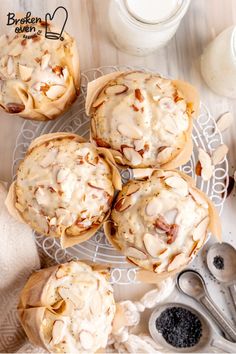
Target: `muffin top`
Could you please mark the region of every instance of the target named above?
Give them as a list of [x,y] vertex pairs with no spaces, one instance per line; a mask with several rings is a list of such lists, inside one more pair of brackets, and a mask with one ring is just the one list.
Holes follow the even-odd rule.
[[112,149],[117,150],[115,156],[118,162],[134,167],[160,166],[174,159],[183,149],[187,139],[191,139],[191,133],[192,125],[191,120],[192,104],[186,101],[183,94],[172,80],[167,79],[155,74],[139,72],[127,72],[121,74],[108,82],[100,91],[90,107],[90,111],[92,119],[91,124],[91,136],[98,146],[110,147]]
[[[52,272],[49,268],[38,272],[46,279],[46,273],[50,274],[49,279],[42,284],[43,303],[41,307],[45,306],[45,311],[40,323],[38,323],[44,346],[51,352],[72,353],[95,353],[98,349],[106,347],[109,335],[112,329],[112,323],[115,313],[115,305],[112,287],[106,279],[106,274],[94,270],[88,265],[84,263],[76,261],[72,261],[52,268],[57,268]],[[32,297],[35,288],[35,282],[29,280],[26,289],[22,291],[20,309],[24,311],[21,304],[24,304],[26,313],[30,303],[31,308],[37,310],[37,305],[33,303],[34,296]],[[26,292],[27,299],[23,296]],[[22,319],[27,318],[22,315]],[[28,324],[23,322],[23,326]]]
[[197,189],[190,185],[186,179],[176,171],[168,171],[164,172],[158,169],[148,180],[142,181],[131,181],[126,184],[118,195],[111,215],[111,219],[113,224],[109,236],[110,242],[124,253],[129,260],[143,268],[158,273],[169,272],[187,263],[194,254],[203,245],[210,220],[208,201],[201,195]]
[[54,236],[60,236],[65,232],[67,236],[75,236],[97,227],[103,221],[109,210],[114,193],[114,187],[112,179],[112,171],[101,152],[95,147],[92,144],[78,141],[77,136],[69,135],[56,138],[37,144],[30,149],[18,169],[15,189],[16,195],[16,207],[25,221],[31,225],[35,230],[44,234]]
[[[61,108],[59,104],[53,111],[49,110],[50,105],[63,96],[67,100],[74,94],[79,85],[79,60],[74,39],[70,37],[67,33],[64,33],[64,41],[52,40],[45,38],[43,26],[37,25],[38,32],[31,38],[27,39],[23,37],[23,34],[18,34],[11,32],[7,35],[3,34],[0,38],[1,51],[0,49],[0,76],[1,80],[0,93],[0,104],[8,113],[17,113],[28,118],[32,118],[44,120],[53,118],[60,113]],[[34,115],[29,115],[28,110],[34,111]]]

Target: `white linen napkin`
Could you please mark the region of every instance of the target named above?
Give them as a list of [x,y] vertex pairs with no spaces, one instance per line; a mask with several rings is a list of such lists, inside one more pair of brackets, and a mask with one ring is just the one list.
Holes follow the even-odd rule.
[[20,324],[17,313],[17,307],[19,300],[19,296],[20,292],[32,271],[40,268],[40,263],[35,242],[30,227],[17,221],[10,216],[4,204],[6,198],[7,192],[5,184],[0,181],[0,352],[14,352],[26,344],[29,349],[30,346],[23,329]]

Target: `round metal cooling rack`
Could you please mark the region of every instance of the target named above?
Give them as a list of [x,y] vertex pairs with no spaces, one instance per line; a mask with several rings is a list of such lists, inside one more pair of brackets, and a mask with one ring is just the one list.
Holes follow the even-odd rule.
[[[23,158],[31,141],[40,135],[52,132],[62,131],[76,133],[86,138],[89,136],[89,119],[85,112],[85,102],[87,83],[105,74],[117,71],[130,70],[137,70],[147,71],[147,69],[128,66],[107,66],[83,71],[81,75],[81,94],[71,109],[59,118],[54,121],[45,122],[25,121],[22,126],[17,138],[13,156],[12,175],[14,180],[19,163]],[[111,275],[111,283],[125,284],[135,282],[135,278],[136,272],[134,267],[126,262],[125,258],[111,246],[105,237],[103,231],[99,230],[93,238],[81,244],[66,249],[62,249],[58,240],[54,238],[44,236],[35,233],[36,242],[43,250],[46,254],[58,263],[64,262],[73,258],[80,259],[86,259],[93,262],[109,264],[112,268]],[[228,181],[228,163],[226,158],[215,168],[213,176],[210,181],[204,182],[201,178],[196,175],[195,170],[198,159],[198,147],[202,147],[206,151],[210,153],[218,146],[223,143],[221,135],[217,128],[214,120],[206,106],[201,102],[199,118],[194,121],[193,135],[194,149],[190,161],[185,165],[181,167],[181,170],[194,178],[199,188],[207,194],[221,213],[226,196]],[[122,177],[123,183],[129,179],[131,174],[129,169],[122,171]]]

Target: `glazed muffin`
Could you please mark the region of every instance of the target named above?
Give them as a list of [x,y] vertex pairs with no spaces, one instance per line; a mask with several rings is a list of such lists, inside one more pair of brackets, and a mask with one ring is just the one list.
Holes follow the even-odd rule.
[[104,149],[95,147],[77,135],[68,133],[55,133],[42,136],[35,140],[30,146],[28,151],[17,172],[16,180],[10,189],[7,201],[7,205],[10,212],[28,224],[36,231],[49,236],[60,237],[62,247],[67,247],[84,241],[91,237],[100,227],[109,214],[112,201],[116,189],[121,189],[121,182],[119,173],[115,165],[111,154]]
[[115,304],[113,294],[113,290],[106,278],[108,274],[105,270],[95,270],[97,266],[90,266],[84,263],[75,261],[58,265],[33,273],[22,290],[18,310],[22,325],[30,341],[34,344],[42,347],[50,352],[71,353],[93,353],[102,348],[106,347],[109,334],[111,333],[113,320],[115,312]]
[[105,227],[105,232],[111,243],[126,256],[129,261],[148,271],[154,272],[162,277],[167,276],[187,265],[204,244],[207,236],[207,231],[211,231],[219,240],[221,236],[221,229],[217,213],[212,203],[204,194],[196,188],[192,179],[188,176],[176,170],[162,171],[164,170],[154,170],[148,179],[144,180],[132,180],[127,183],[119,193],[115,202],[111,215],[111,220],[107,221]]
[[192,151],[192,117],[198,114],[199,104],[199,98],[195,89],[189,84],[181,81],[166,79],[156,74],[144,72],[124,72],[110,74],[89,83],[86,106],[87,114],[91,115],[91,138],[97,145],[111,149],[117,162],[132,167],[151,167],[156,166],[170,169],[175,168],[187,162],[190,158]]
[[[0,36],[0,76],[1,80],[0,91],[0,105],[4,110],[12,115],[16,114],[28,119],[39,120],[47,120],[56,118],[66,110],[74,101],[78,93],[80,77],[78,52],[75,41],[69,34],[64,33],[64,41],[45,39],[44,26],[37,26],[37,33],[31,39],[25,39],[23,34],[12,32],[7,35]],[[55,28],[51,25],[51,29]]]

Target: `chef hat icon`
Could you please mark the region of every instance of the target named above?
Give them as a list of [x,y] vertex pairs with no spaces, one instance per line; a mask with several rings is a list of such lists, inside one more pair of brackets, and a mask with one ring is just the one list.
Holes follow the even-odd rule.
[[[63,40],[62,34],[64,30],[64,28],[68,18],[68,11],[62,6],[60,6],[56,8],[52,15],[49,13],[48,12],[45,16],[46,29],[45,30],[45,37],[49,39],[56,40],[61,39],[59,40]],[[58,32],[52,31],[50,27],[50,22],[53,21],[58,24],[61,23],[61,25],[56,29],[61,29],[59,33],[59,30]]]

